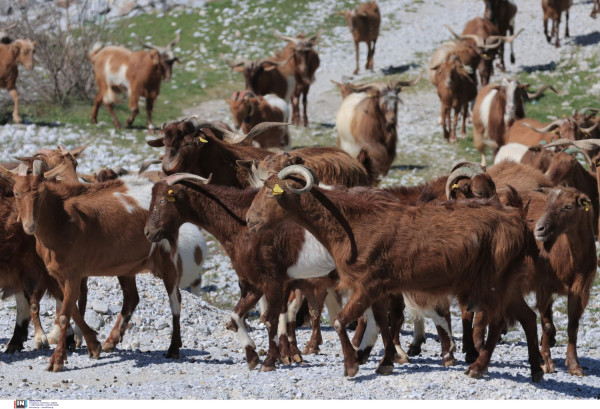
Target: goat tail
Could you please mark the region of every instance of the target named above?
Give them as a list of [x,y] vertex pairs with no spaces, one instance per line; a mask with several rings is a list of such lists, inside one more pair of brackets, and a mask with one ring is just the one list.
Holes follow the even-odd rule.
[[103,46],[104,45],[100,42],[96,42],[93,46],[91,50],[88,55],[89,59],[93,62],[95,57],[102,48]]

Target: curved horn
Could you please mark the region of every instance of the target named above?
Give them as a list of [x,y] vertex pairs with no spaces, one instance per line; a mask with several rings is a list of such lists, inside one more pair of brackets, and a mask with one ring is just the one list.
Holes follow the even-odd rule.
[[521,28],[517,33],[513,35],[508,37],[504,36],[490,36],[487,38],[489,41],[493,41],[498,40],[498,39],[502,41],[511,43],[512,42],[524,31],[524,28]]
[[212,174],[210,174],[208,178],[204,178],[198,175],[187,173],[178,173],[171,175],[164,179],[167,185],[171,186],[176,183],[182,180],[189,180],[198,181],[204,184],[209,184],[212,178]]
[[82,153],[89,145],[90,144],[87,144],[80,146],[68,152],[72,155],[72,156],[76,158],[81,157]]
[[232,62],[226,59],[224,55],[220,55],[220,58],[231,68],[235,68],[244,65],[245,65],[250,61],[247,59],[245,59],[234,62]]
[[485,42],[484,40],[482,45],[479,45],[478,43],[478,47],[483,49],[485,50],[489,50],[497,48],[503,44],[502,40],[499,40],[495,43],[489,44],[485,44]]
[[319,39],[323,32],[323,29],[319,29],[317,33],[309,37],[307,41],[311,43],[312,44],[316,43]]
[[301,39],[293,37],[283,36],[278,30],[274,30],[274,34],[276,37],[285,41],[293,42],[294,44],[298,44],[301,40]]
[[357,85],[349,83],[345,83],[346,87],[349,89],[353,92],[357,93],[362,92],[366,92],[369,90],[374,89],[378,91],[380,89],[373,84],[357,84]]
[[138,175],[141,174],[147,170],[151,165],[156,164],[160,164],[163,162],[159,159],[148,159],[150,160],[143,161],[138,171]]
[[573,145],[573,141],[567,138],[561,138],[556,140],[549,143],[539,145],[545,148],[549,148],[567,145]]
[[268,130],[272,128],[283,126],[288,126],[292,124],[290,123],[276,122],[262,122],[253,127],[244,138],[243,140],[246,139],[252,139],[261,133]]
[[14,181],[14,178],[15,174],[19,174],[17,172],[13,170],[13,171],[10,170],[1,165],[0,166],[0,175],[3,177],[12,181]]
[[595,124],[590,127],[586,128],[580,128],[580,130],[589,135],[592,132],[598,127],[599,123],[597,121]]
[[[59,175],[66,169],[67,169],[67,164],[64,162],[51,169],[43,174],[44,178],[44,179],[51,180],[55,178]],[[36,174],[35,171],[35,161],[34,164],[34,174]]]
[[584,115],[589,111],[593,113],[591,114],[598,114],[596,113],[600,112],[600,109],[591,107],[586,107],[579,110],[575,110],[574,114],[575,113],[580,113],[583,115]]
[[564,123],[565,119],[558,119],[544,127],[539,129],[535,127],[528,123],[521,123],[521,126],[524,126],[535,131],[535,132],[542,133],[547,133],[560,126]]
[[546,89],[550,89],[554,92],[558,94],[559,93],[556,88],[550,85],[546,84],[545,83],[538,91],[534,93],[527,92],[527,98],[531,100],[536,98],[543,94],[546,90]]
[[180,33],[177,33],[175,38],[172,42],[168,44],[166,48],[170,50],[170,49],[180,41]]
[[146,43],[141,40],[136,33],[135,37],[138,42],[142,47],[150,49],[156,49],[159,48],[149,43]]
[[398,81],[394,84],[394,88],[396,88],[407,87],[412,86],[419,82],[419,81],[423,75],[423,72],[421,72],[417,77],[412,80],[408,81]]
[[315,183],[315,176],[309,169],[304,166],[300,165],[291,165],[281,170],[278,174],[278,179],[283,180],[289,176],[293,174],[299,174],[303,176],[306,182],[306,184],[303,188],[299,189],[292,188],[288,184],[287,188],[294,193],[299,194],[303,194],[309,192],[313,187]]
[[483,172],[477,172],[470,167],[464,166],[459,168],[452,171],[447,180],[445,190],[447,199],[450,200],[452,199],[451,193],[452,191],[452,187],[458,179],[465,178],[471,179],[478,174]]
[[451,170],[451,173],[460,168],[466,168],[470,169],[477,174],[485,173],[486,169],[479,164],[480,163],[466,161],[464,162],[460,162],[455,165],[454,166]]

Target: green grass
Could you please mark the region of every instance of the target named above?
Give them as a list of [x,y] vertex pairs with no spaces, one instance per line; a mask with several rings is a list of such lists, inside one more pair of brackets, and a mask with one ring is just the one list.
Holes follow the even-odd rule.
[[[161,13],[147,14],[121,20],[108,29],[108,44],[120,45],[136,50],[141,48],[133,34],[137,35],[142,41],[164,46],[174,39],[176,30],[181,28],[181,42],[175,46],[181,48],[177,55],[183,64],[175,64],[172,82],[161,84],[161,91],[153,111],[153,121],[156,126],[181,116],[186,108],[194,107],[205,101],[229,97],[233,91],[245,88],[242,73],[233,72],[218,56],[223,55],[230,59],[269,57],[277,50],[285,46],[285,42],[274,37],[273,33],[275,29],[285,34],[286,28],[291,27],[291,35],[301,32],[314,33],[323,28],[322,42],[331,41],[329,33],[334,26],[345,26],[345,18],[334,15],[334,11],[354,7],[354,1],[337,1],[330,14],[324,15],[318,13],[312,5],[316,0],[296,0],[292,2],[279,0],[260,0],[251,2],[216,1],[207,3],[206,8],[187,11],[173,11],[165,15]],[[58,106],[39,103],[22,107],[22,112],[27,119],[36,123],[46,123],[61,122],[89,128],[91,132],[102,132],[112,128],[111,118],[104,107],[100,108],[98,121],[107,124],[97,127],[89,125],[92,100],[70,100],[66,106]],[[127,97],[123,95],[120,103],[115,106],[116,114],[123,125],[129,115]],[[144,127],[146,114],[143,102],[134,126]],[[275,10],[286,10],[278,13],[277,18],[272,18]],[[12,103],[6,109],[12,109]]]

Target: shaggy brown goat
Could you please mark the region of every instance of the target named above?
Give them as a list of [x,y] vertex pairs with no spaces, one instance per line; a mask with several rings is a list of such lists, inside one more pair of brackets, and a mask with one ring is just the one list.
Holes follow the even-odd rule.
[[[246,215],[248,227],[253,231],[260,231],[290,220],[311,231],[335,258],[342,287],[351,290],[352,296],[337,317],[334,326],[339,335],[344,355],[344,374],[353,377],[358,371],[357,355],[346,333],[346,326],[371,306],[384,340],[385,354],[377,369],[378,373],[390,373],[397,355],[387,324],[387,309],[388,295],[409,291],[420,291],[455,295],[464,305],[474,305],[493,316],[485,351],[466,372],[472,377],[480,377],[487,368],[505,318],[520,320],[527,337],[532,379],[537,382],[542,378],[535,326],[535,314],[528,307],[520,293],[520,267],[531,244],[530,234],[518,211],[501,206],[498,202],[424,204],[414,207],[402,205],[390,194],[375,188],[335,188],[325,191],[315,187],[314,175],[305,167],[293,166],[270,178],[258,193]],[[299,173],[307,183],[300,183],[288,177]],[[460,220],[455,229],[452,220]]]

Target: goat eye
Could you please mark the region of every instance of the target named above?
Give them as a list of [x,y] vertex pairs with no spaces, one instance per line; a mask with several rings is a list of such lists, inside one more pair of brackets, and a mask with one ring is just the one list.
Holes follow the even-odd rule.
[[567,205],[563,208],[566,210],[571,210],[573,207],[574,206],[568,205]]
[[166,204],[166,200],[164,199],[163,198],[160,202],[161,206],[162,205]]

